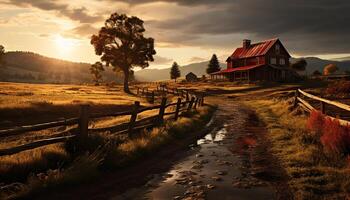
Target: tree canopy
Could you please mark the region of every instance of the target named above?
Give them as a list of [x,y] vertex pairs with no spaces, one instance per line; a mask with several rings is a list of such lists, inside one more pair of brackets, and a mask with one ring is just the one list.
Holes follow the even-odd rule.
[[124,92],[130,92],[128,84],[131,70],[135,67],[145,68],[149,66],[149,62],[154,60],[153,55],[157,54],[154,48],[154,38],[145,38],[144,35],[145,29],[143,25],[144,21],[134,16],[130,17],[124,14],[113,13],[105,22],[105,25],[100,30],[98,34],[91,37],[91,43],[94,47],[96,55],[101,56],[101,61],[106,63],[106,66],[112,65],[115,71],[121,70],[124,74]]
[[313,73],[314,76],[319,76],[323,74],[319,71],[317,70],[316,69]]
[[307,62],[304,58],[302,58],[300,59],[295,62],[291,64],[291,68],[297,71],[304,71],[306,70]]
[[176,83],[176,79],[180,77],[181,75],[180,68],[179,70],[179,65],[175,62],[174,62],[171,68],[170,73],[170,77],[171,79],[175,79],[175,81]]
[[329,64],[325,66],[323,72],[324,75],[328,75],[332,74],[338,70],[338,67],[334,64]]
[[90,70],[90,72],[93,76],[93,80],[95,83],[95,85],[99,85],[100,82],[102,78],[102,76],[101,72],[104,71],[104,68],[102,63],[100,62],[96,62],[96,63],[91,65]]
[[221,70],[221,68],[217,57],[216,54],[213,54],[209,62],[208,67],[206,70],[207,74],[210,74]]

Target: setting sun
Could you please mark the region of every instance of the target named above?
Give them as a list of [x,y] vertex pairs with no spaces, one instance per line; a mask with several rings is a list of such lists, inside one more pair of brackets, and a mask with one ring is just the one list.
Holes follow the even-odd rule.
[[55,42],[58,48],[59,48],[63,51],[60,52],[64,52],[69,51],[75,46],[77,42],[72,39],[68,39],[61,36],[62,35],[57,35],[55,38]]

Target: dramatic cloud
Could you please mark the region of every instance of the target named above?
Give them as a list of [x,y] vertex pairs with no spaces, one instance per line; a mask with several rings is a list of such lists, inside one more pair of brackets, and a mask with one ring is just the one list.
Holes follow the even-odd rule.
[[[281,37],[289,47],[296,52],[309,54],[316,53],[346,53],[350,52],[350,46],[345,41],[350,41],[350,28],[347,24],[350,20],[350,1],[346,0],[336,0],[332,1],[324,0],[310,0],[308,1],[296,0],[283,1],[283,4],[278,0],[271,0],[267,1],[253,0],[248,1],[242,0],[234,1],[215,1],[216,7],[211,7],[214,1],[171,1],[183,5],[192,6],[199,5],[208,5],[208,11],[194,14],[181,19],[151,21],[151,26],[160,29],[179,32],[186,35],[191,35],[197,38],[204,35],[222,35],[235,34],[239,33],[256,40],[267,39],[273,37]],[[205,36],[201,42],[205,45]],[[167,42],[175,42],[174,40]],[[134,1],[128,1],[134,3]]]
[[92,35],[97,33],[98,31],[98,29],[94,27],[89,24],[83,24],[71,30],[67,33],[67,35],[72,34],[78,37],[86,37],[90,38]]
[[[79,0],[0,0],[0,27],[9,29],[5,32],[2,28],[3,35],[16,29],[20,32],[32,32],[37,36],[43,33],[52,35],[59,34],[63,36],[77,39],[85,39],[96,33],[108,16],[113,12],[125,13],[130,16],[137,16],[145,21],[146,36],[155,38],[157,51],[160,56],[156,58],[156,65],[168,64],[175,60],[181,62],[198,62],[203,57],[210,57],[214,52],[220,57],[227,57],[236,47],[241,46],[242,39],[251,39],[253,43],[267,39],[279,37],[292,55],[313,55],[328,54],[350,54],[350,27],[348,23],[350,19],[350,0],[283,0],[283,3],[279,0],[211,0],[92,0],[83,2]],[[85,48],[91,48],[91,45],[84,40]]]
[[96,16],[90,15],[85,7],[70,9],[68,4],[60,3],[60,1],[56,0],[50,0],[52,1],[46,0],[11,0],[7,3],[23,7],[27,7],[29,6],[43,10],[50,11],[55,11],[59,14],[66,17],[70,18],[72,20],[77,21],[83,23],[92,23],[100,21],[103,19],[101,16]]

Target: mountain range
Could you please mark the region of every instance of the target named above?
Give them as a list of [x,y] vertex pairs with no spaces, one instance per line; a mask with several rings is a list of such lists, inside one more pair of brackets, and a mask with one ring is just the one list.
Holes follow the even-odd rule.
[[[92,82],[92,77],[89,70],[91,64],[87,63],[81,63],[66,61],[58,59],[46,57],[35,53],[29,52],[12,51],[10,52],[6,52],[3,58],[3,64],[0,64],[0,81],[22,82],[45,83],[85,83]],[[321,72],[325,66],[332,63],[337,65],[339,69],[338,73],[343,73],[346,71],[350,71],[350,59],[345,58],[334,60],[327,60],[314,57],[306,57],[307,64],[308,62],[306,73],[310,74],[317,70]],[[145,69],[134,72],[136,79],[142,81],[156,81],[169,79],[170,75],[170,68],[166,68],[164,69]],[[181,75],[183,78],[187,73],[192,72],[199,77],[206,74],[206,70],[208,63],[208,61],[185,65],[180,67]],[[104,81],[108,82],[113,81],[118,83],[122,83],[122,75],[117,74],[110,69],[112,68],[108,68],[102,73]],[[226,64],[220,63],[221,69],[226,69]],[[298,59],[297,58],[293,58],[289,61],[294,62]]]

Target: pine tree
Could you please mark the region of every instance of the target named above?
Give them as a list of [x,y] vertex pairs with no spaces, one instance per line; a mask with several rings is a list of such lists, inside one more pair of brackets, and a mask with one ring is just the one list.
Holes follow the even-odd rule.
[[221,68],[217,57],[216,54],[213,54],[213,55],[209,62],[207,70],[206,69],[207,74],[210,74],[221,70]]
[[179,66],[176,62],[174,62],[171,68],[170,74],[170,78],[173,79],[175,79],[175,81],[176,83],[176,79],[179,78],[181,75],[180,71]]

